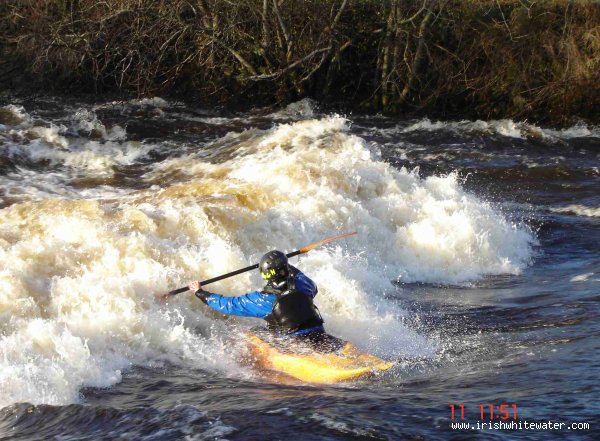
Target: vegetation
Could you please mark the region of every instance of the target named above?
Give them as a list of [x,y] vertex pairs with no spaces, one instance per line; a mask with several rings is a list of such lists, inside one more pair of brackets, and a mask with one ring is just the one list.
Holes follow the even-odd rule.
[[7,88],[32,87],[100,93],[119,91],[127,94],[184,96],[243,105],[289,102],[304,97],[366,111],[409,112],[489,118],[514,117],[561,123],[574,116],[600,121],[600,2],[587,0],[247,0],[4,0],[0,5],[0,84]]

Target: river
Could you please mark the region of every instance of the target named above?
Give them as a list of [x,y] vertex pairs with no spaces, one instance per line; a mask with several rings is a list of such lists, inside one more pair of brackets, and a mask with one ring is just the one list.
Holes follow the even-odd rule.
[[[600,356],[600,129],[580,123],[558,130],[515,121],[440,121],[367,115],[339,115],[319,110],[319,105],[306,99],[276,111],[259,109],[244,113],[188,105],[160,98],[96,103],[53,97],[2,97],[0,103],[0,440],[184,439],[189,440],[301,440],[593,439],[600,410],[598,377]],[[258,324],[257,319],[227,318],[210,311],[189,293],[177,295],[165,305],[154,302],[155,293],[179,287],[195,278],[206,279],[256,262],[264,252],[276,248],[289,252],[329,236],[351,231],[359,234],[330,244],[291,261],[318,283],[317,302],[329,332],[383,358],[400,361],[394,369],[372,380],[340,385],[318,386],[280,380],[243,362],[246,349],[239,332]],[[208,289],[232,296],[261,287],[258,273],[252,272],[211,285]],[[482,427],[494,411],[494,422],[592,424],[589,430],[535,428],[507,430]],[[455,422],[470,422],[474,429],[451,428],[453,404]]]

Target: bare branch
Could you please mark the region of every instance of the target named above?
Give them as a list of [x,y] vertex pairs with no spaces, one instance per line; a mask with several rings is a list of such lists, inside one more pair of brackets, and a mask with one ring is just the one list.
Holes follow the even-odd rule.
[[273,5],[274,11],[278,19],[279,24],[284,37],[286,43],[286,47],[289,48],[290,42],[289,35],[288,35],[286,27],[280,12],[277,2],[277,0],[273,0]]
[[331,50],[331,47],[327,47],[325,48],[317,49],[301,59],[298,60],[284,68],[276,72],[271,74],[255,75],[249,78],[250,80],[257,81],[264,80],[273,79],[278,77],[308,60],[318,54],[324,52]]
[[336,26],[339,21],[342,14],[348,2],[348,0],[343,0],[343,2],[331,25],[330,26],[330,33],[331,31],[332,33]]
[[213,36],[209,36],[213,41],[221,46],[231,53],[242,65],[251,75],[256,76],[257,72],[255,68],[237,51],[229,46],[221,40]]
[[262,19],[262,40],[261,42],[263,47],[266,48],[268,44],[268,25],[267,21],[268,13],[268,0],[263,0]]
[[501,6],[498,1],[499,0],[495,0],[501,13],[503,20],[503,22],[507,30],[510,37],[511,41],[514,41],[511,31],[507,23],[507,21]]
[[399,22],[398,23],[399,25],[408,23],[413,21],[425,10],[427,6],[428,0],[424,0],[422,5],[420,9],[414,14],[410,17]]

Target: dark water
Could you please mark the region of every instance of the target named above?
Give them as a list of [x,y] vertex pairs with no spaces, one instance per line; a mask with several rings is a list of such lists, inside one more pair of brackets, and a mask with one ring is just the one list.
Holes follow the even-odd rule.
[[[594,128],[575,127],[572,131],[554,131],[511,122],[437,123],[378,117],[348,116],[351,133],[380,148],[382,160],[396,167],[418,168],[422,177],[456,173],[463,189],[490,203],[507,218],[528,226],[538,240],[531,252],[531,263],[518,274],[483,275],[466,283],[435,283],[424,281],[397,283],[386,294],[386,300],[405,311],[404,324],[419,334],[441,342],[435,356],[407,360],[395,372],[372,381],[338,386],[321,386],[277,383],[266,377],[241,378],[202,366],[182,366],[175,363],[132,365],[125,369],[121,381],[108,388],[82,387],[78,401],[62,405],[14,403],[0,410],[0,440],[182,439],[199,440],[347,440],[598,439],[600,348],[600,139]],[[223,161],[239,147],[239,139],[229,145],[225,135],[255,128],[270,129],[274,124],[324,116],[289,113],[275,116],[266,111],[237,115],[171,104],[163,108],[105,106],[94,112],[106,127],[126,126],[127,140],[161,145],[130,164],[119,163],[110,177],[56,176],[44,188],[93,189],[103,185],[127,190],[145,187],[138,178],[153,164],[194,150],[198,144],[219,140],[219,155],[206,161]],[[516,404],[518,422],[590,423],[589,430],[452,430],[450,404],[456,404],[455,422],[460,422],[459,403],[465,406],[465,420],[475,426],[480,419],[480,404],[486,407],[484,422],[489,421],[488,405],[498,406],[509,403],[510,417]],[[23,100],[22,104],[29,113],[58,125],[82,104]],[[10,155],[6,137],[0,171],[17,184],[20,169],[41,167],[32,157]],[[15,192],[1,189],[4,208],[20,199]],[[197,118],[223,118],[208,125]],[[47,171],[61,171],[49,161]]]

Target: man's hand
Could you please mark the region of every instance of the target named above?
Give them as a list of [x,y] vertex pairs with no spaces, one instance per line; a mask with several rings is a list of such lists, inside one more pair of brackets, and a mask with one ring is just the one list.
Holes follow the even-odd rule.
[[207,304],[207,300],[211,293],[206,291],[202,290],[200,281],[193,281],[188,284],[188,288],[193,292],[194,292],[196,297],[202,301],[203,303]]
[[194,281],[193,281],[188,284],[188,288],[193,292],[195,293],[197,291],[201,289],[201,285],[200,281],[196,281],[198,280]]

